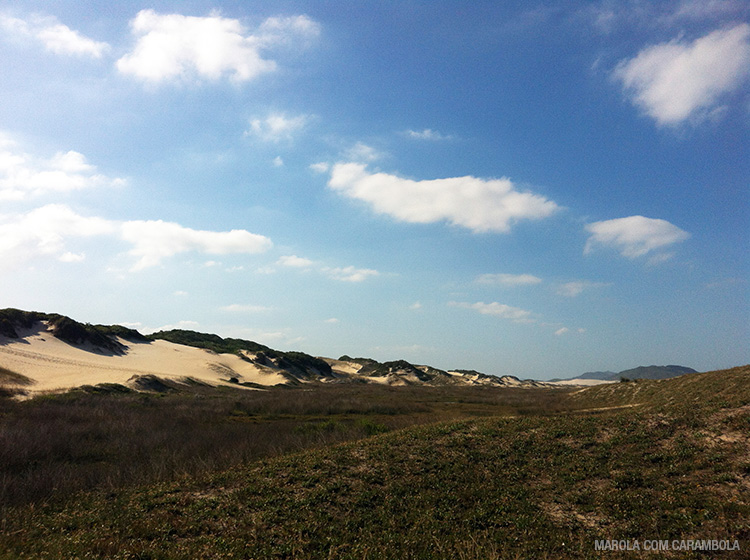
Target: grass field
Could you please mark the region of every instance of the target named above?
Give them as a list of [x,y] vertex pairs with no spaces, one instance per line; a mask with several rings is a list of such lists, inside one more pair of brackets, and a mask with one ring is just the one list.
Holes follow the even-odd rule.
[[[4,504],[0,521],[0,558],[707,558],[746,558],[750,545],[750,366],[660,381],[641,381],[569,391],[490,388],[443,388],[348,386],[235,393],[204,390],[168,396],[78,393],[23,402],[2,401],[0,444]],[[737,541],[742,550],[710,553],[678,551],[621,553],[595,551],[595,541],[604,539],[655,540],[719,539]]]

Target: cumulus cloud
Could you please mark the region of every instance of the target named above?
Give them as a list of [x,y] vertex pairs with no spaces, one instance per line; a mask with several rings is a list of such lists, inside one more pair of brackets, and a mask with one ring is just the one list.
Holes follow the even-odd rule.
[[472,303],[464,302],[450,302],[449,305],[462,308],[471,309],[476,311],[481,314],[494,316],[511,320],[518,323],[527,323],[534,322],[531,312],[523,309],[496,302],[487,303],[481,302]]
[[191,251],[207,254],[258,253],[265,251],[272,245],[268,238],[242,230],[234,230],[227,232],[204,231],[187,228],[175,223],[159,221],[129,221],[121,222],[95,217],[81,216],[65,205],[51,204],[31,211],[25,214],[12,216],[0,216],[0,261],[17,262],[41,256],[52,256],[64,262],[76,262],[82,260],[82,256],[66,249],[66,243],[69,239],[104,237],[117,238],[133,245],[128,254],[138,259],[131,270],[136,271],[160,264],[166,258]]
[[392,174],[367,172],[366,165],[359,163],[338,163],[333,166],[328,184],[331,189],[351,198],[361,200],[369,204],[375,211],[409,223],[430,223],[444,221],[467,228],[475,232],[507,232],[515,222],[525,219],[538,219],[550,216],[559,208],[554,202],[533,193],[517,191],[513,183],[507,178],[486,180],[470,176],[421,181],[402,178]]
[[149,8],[139,12],[131,22],[131,30],[136,39],[136,43],[132,51],[117,61],[117,68],[121,72],[149,82],[158,82],[175,79],[198,79],[215,81],[227,76],[235,82],[249,81],[264,73],[275,71],[277,62],[263,57],[261,52],[274,46],[301,40],[306,41],[319,35],[319,25],[305,16],[294,16],[286,18],[270,18],[261,25],[256,34],[250,34],[239,20],[227,18],[214,14],[204,17],[185,16],[180,14],[159,14]]
[[660,125],[677,125],[691,118],[704,118],[719,108],[724,96],[736,90],[745,83],[750,75],[750,25],[743,23],[733,27],[717,30],[692,42],[676,40],[644,48],[635,58],[621,61],[615,69],[613,75],[632,96],[632,101]]
[[253,119],[250,123],[250,129],[244,133],[247,136],[252,135],[260,138],[265,141],[276,142],[284,140],[292,140],[294,134],[302,129],[309,121],[310,117],[306,115],[299,115],[294,117],[290,117],[282,113],[272,113],[263,119]]
[[569,330],[567,327],[563,327],[557,330],[556,330],[554,334],[557,336],[561,336],[569,332]]
[[65,243],[68,238],[84,238],[116,234],[116,226],[107,220],[80,216],[64,205],[51,204],[31,211],[26,214],[13,216],[0,216],[0,261],[7,265],[41,256],[51,256],[63,262],[75,262],[81,260],[78,255],[66,250]]
[[498,274],[484,274],[478,277],[476,281],[481,284],[486,284],[510,286],[531,285],[542,283],[542,279],[530,274],[514,274],[500,273]]
[[624,256],[632,259],[685,240],[689,238],[690,234],[665,220],[648,218],[641,216],[631,216],[629,217],[597,222],[586,225],[586,229],[590,234],[584,249],[584,254],[588,254],[598,245],[616,249]]
[[125,180],[120,178],[111,178],[97,172],[97,168],[88,163],[84,155],[75,151],[59,152],[49,158],[39,157],[23,152],[8,135],[0,133],[0,200],[21,200],[28,197],[53,192],[66,192],[102,186],[116,186],[125,184]]
[[82,35],[77,31],[73,30],[51,17],[33,16],[27,20],[13,17],[0,13],[0,26],[8,35],[23,39],[28,38],[42,43],[48,51],[61,55],[84,56],[95,58],[101,58],[110,47],[107,43],[93,40]]
[[559,295],[567,297],[575,297],[581,294],[585,290],[593,288],[604,287],[611,285],[606,283],[588,281],[584,280],[580,280],[578,281],[573,281],[562,284],[557,287],[555,291]]
[[218,255],[238,253],[255,254],[267,251],[273,245],[267,237],[242,230],[234,230],[223,232],[196,230],[184,227],[176,223],[158,221],[129,221],[121,224],[120,234],[123,239],[134,246],[128,253],[138,259],[132,270],[140,270],[160,264],[163,259],[179,254],[194,251],[207,254]]

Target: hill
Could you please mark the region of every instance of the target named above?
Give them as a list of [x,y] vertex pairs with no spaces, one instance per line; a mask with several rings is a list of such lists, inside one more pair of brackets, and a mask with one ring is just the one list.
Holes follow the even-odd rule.
[[650,366],[641,366],[619,372],[604,371],[588,372],[572,378],[562,379],[557,378],[550,380],[551,382],[583,380],[618,381],[625,379],[631,380],[636,379],[666,379],[690,373],[698,373],[693,368],[675,365],[660,366],[652,365]]

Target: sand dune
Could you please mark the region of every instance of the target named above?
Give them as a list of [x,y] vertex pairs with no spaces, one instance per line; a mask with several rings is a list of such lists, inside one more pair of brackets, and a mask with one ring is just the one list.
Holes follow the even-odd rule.
[[230,378],[262,385],[274,385],[288,380],[272,369],[250,363],[233,354],[217,354],[206,350],[175,344],[161,340],[145,343],[135,343],[119,338],[125,349],[122,354],[107,353],[89,346],[73,346],[54,337],[42,322],[22,334],[20,339],[11,339],[0,336],[0,366],[31,379],[34,383],[24,389],[30,392],[58,391],[83,385],[93,385],[101,383],[117,383],[126,385],[133,376],[152,375],[177,381],[190,378],[213,385],[227,384]]

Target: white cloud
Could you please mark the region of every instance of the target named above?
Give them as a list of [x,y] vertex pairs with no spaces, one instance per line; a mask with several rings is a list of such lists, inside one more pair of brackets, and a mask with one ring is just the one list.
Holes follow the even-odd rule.
[[376,161],[384,156],[374,148],[361,142],[357,142],[353,147],[349,148],[346,152],[347,159],[358,162],[366,163]]
[[611,285],[607,283],[595,282],[582,280],[580,281],[573,281],[562,284],[557,287],[555,291],[559,295],[567,297],[575,297],[581,294],[585,290],[592,288],[605,287]]
[[57,258],[62,262],[72,263],[77,262],[81,262],[85,260],[85,254],[81,253],[75,253],[68,251]]
[[281,167],[284,165],[284,161],[283,160],[280,156],[277,156],[272,160],[272,164],[276,167]]
[[290,255],[286,256],[283,256],[279,258],[276,264],[283,266],[297,268],[308,268],[314,265],[314,261],[306,258],[295,256],[297,255]]
[[333,279],[346,282],[351,282],[356,283],[364,281],[372,277],[378,276],[380,274],[377,270],[371,269],[357,268],[353,266],[348,266],[346,267],[338,267],[334,268],[328,267],[324,267],[320,270],[328,276]]
[[750,75],[750,25],[743,23],[732,27],[715,31],[690,43],[679,40],[675,40],[645,48],[634,58],[620,62],[612,74],[633,97],[633,101],[660,125],[677,125],[691,118],[705,118],[720,107],[723,96],[738,89]]
[[309,169],[317,173],[326,173],[330,168],[330,164],[326,162],[320,162],[309,165]]
[[501,273],[497,274],[484,274],[478,277],[476,281],[482,284],[496,284],[508,286],[533,285],[541,283],[542,279],[530,274],[512,274]]
[[[377,270],[364,268],[358,268],[353,266],[339,267],[335,267],[323,266],[312,260],[294,255],[287,255],[279,258],[275,264],[283,267],[301,269],[308,269],[313,268],[318,272],[323,274],[329,278],[340,281],[358,283],[380,274]],[[270,273],[275,272],[273,268],[262,271]]]
[[667,252],[663,253],[653,254],[647,261],[647,264],[653,266],[659,265],[671,260],[675,256],[675,252]]
[[131,270],[136,271],[160,264],[163,259],[186,252],[195,251],[206,254],[259,253],[269,249],[272,244],[269,238],[242,230],[234,230],[227,232],[204,231],[187,228],[175,223],[159,221],[129,221],[121,222],[95,217],[81,216],[65,205],[51,204],[20,215],[0,216],[0,262],[5,264],[22,261],[42,256],[52,256],[64,262],[76,262],[82,260],[83,255],[74,253],[66,249],[66,242],[73,238],[91,238],[106,237],[117,238],[133,244],[129,254],[138,259]]
[[0,133],[0,200],[21,200],[28,197],[53,192],[66,192],[102,186],[117,186],[125,184],[125,180],[120,178],[111,178],[97,172],[96,167],[88,163],[84,155],[75,151],[59,152],[49,158],[38,157],[23,152],[8,135]]
[[86,56],[94,58],[101,58],[110,47],[107,43],[98,41],[88,38],[60,23],[53,17],[32,16],[28,21],[23,19],[13,17],[0,13],[0,28],[10,35],[19,38],[30,38],[42,43],[47,50],[60,55]]
[[270,17],[263,22],[259,29],[259,37],[262,43],[267,45],[290,44],[300,46],[306,46],[319,36],[321,31],[321,25],[303,14],[289,17]]
[[418,310],[422,308],[423,306],[420,301],[416,301],[411,305],[409,307],[410,310]]
[[206,254],[219,255],[236,253],[255,254],[264,252],[272,246],[271,240],[264,236],[251,233],[245,230],[233,230],[226,232],[205,231],[186,228],[176,223],[159,221],[129,221],[121,224],[120,237],[134,245],[129,254],[139,259],[131,270],[140,270],[157,265],[165,258],[186,252],[195,251]]
[[341,321],[337,318],[330,318],[323,321],[326,323],[329,324],[337,324]]
[[257,136],[265,141],[278,142],[284,140],[292,140],[294,134],[302,129],[309,122],[310,117],[306,115],[300,115],[293,117],[289,117],[282,113],[271,113],[264,119],[255,119],[250,122],[250,128],[244,135],[253,135]]
[[510,306],[496,302],[487,303],[481,302],[474,303],[462,302],[450,302],[449,305],[474,310],[481,314],[494,316],[511,320],[518,323],[527,323],[534,322],[531,312],[520,308]]
[[405,130],[405,135],[411,138],[421,140],[429,140],[433,141],[448,140],[452,139],[454,137],[444,135],[437,131],[430,129],[425,129],[421,131]]
[[181,320],[175,323],[163,325],[156,328],[152,328],[144,327],[141,332],[146,335],[161,331],[178,330],[194,330],[200,327],[200,323],[192,320]]
[[179,14],[159,14],[147,8],[139,12],[131,22],[131,30],[136,39],[136,43],[132,51],[116,61],[120,72],[133,75],[145,81],[158,82],[166,80],[194,78],[215,81],[227,76],[235,82],[244,82],[276,69],[276,61],[263,58],[262,51],[274,46],[302,40],[307,41],[319,34],[319,25],[305,16],[295,16],[287,18],[271,18],[262,24],[255,35],[249,33],[238,19],[225,18],[215,13],[205,17],[186,16]]
[[590,253],[596,245],[600,245],[617,249],[622,255],[628,258],[637,258],[650,252],[688,239],[690,234],[665,220],[648,218],[641,216],[631,216],[629,217],[597,222],[586,225],[586,230],[591,234],[584,248],[584,254]]
[[367,202],[376,212],[389,215],[399,220],[412,223],[431,223],[445,220],[452,224],[461,226],[476,232],[507,232],[515,221],[525,219],[539,219],[549,216],[559,208],[555,203],[539,195],[515,190],[513,183],[508,178],[484,180],[470,176],[442,179],[417,181],[383,173],[369,173],[363,163],[338,163],[333,166],[328,187],[349,197]]
[[557,336],[561,336],[569,332],[569,330],[567,327],[563,327],[559,329],[553,333]]
[[682,0],[671,18],[678,19],[682,19],[695,20],[699,21],[724,16],[730,16],[735,13],[738,14],[747,8],[744,2],[735,0]]
[[234,313],[238,313],[251,314],[258,313],[267,312],[272,310],[272,308],[266,306],[243,304],[231,304],[220,308],[222,311]]
[[99,218],[89,218],[80,216],[64,205],[48,205],[31,211],[24,215],[8,216],[0,216],[0,262],[6,265],[42,256],[50,256],[66,262],[74,262],[78,257],[65,249],[65,243],[68,238],[84,238],[115,234],[117,228],[112,222]]

